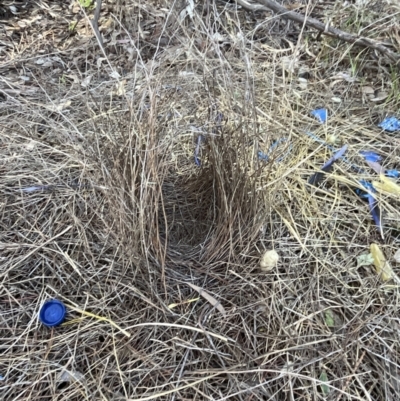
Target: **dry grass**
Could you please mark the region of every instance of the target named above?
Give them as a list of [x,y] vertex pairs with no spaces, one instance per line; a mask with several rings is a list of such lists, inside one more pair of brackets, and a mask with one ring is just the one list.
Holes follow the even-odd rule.
[[[266,13],[250,14],[219,1],[197,5],[195,15],[179,20],[182,2],[104,2],[101,23],[107,57],[101,54],[82,10],[74,5],[40,3],[17,16],[7,15],[6,33],[2,37],[0,77],[1,227],[0,257],[1,297],[0,393],[3,400],[317,400],[398,400],[400,371],[399,320],[397,314],[400,298],[397,284],[383,283],[370,267],[357,267],[356,256],[368,251],[371,242],[379,243],[389,260],[399,246],[399,202],[395,196],[378,196],[384,216],[384,241],[371,220],[367,204],[354,193],[360,179],[377,179],[357,152],[364,149],[380,152],[386,168],[399,168],[400,143],[396,135],[381,132],[376,123],[399,110],[399,73],[367,51],[325,39],[316,46],[310,32]],[[339,144],[349,144],[348,160],[366,171],[358,174],[346,162],[339,162],[320,188],[309,187],[307,180],[332,153],[305,133],[310,132],[324,141],[335,135]],[[334,11],[342,26],[365,23],[361,16],[391,11],[382,34],[393,40],[397,36],[395,4],[380,10],[370,3]],[[55,297],[68,304],[68,321],[56,329],[46,329],[36,318],[43,301]],[[273,247],[281,257],[277,268],[267,273],[259,270],[260,253]],[[329,109],[329,123],[320,126],[309,114],[317,106]],[[373,103],[361,92],[366,85],[388,96]],[[256,157],[281,138],[286,138],[266,162]],[[198,136],[202,134],[200,168],[193,161]],[[199,286],[220,304],[211,303],[188,284]],[[76,21],[77,34],[67,33],[72,21]],[[374,23],[363,32],[377,32]],[[47,186],[27,193],[31,186]]]

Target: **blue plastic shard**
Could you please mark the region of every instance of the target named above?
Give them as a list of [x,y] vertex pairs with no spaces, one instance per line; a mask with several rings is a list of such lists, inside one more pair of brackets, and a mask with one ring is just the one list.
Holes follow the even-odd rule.
[[336,149],[332,146],[326,143],[326,142],[315,135],[313,133],[306,131],[305,133],[311,138],[315,141],[322,144],[323,145],[329,149],[333,151]]
[[316,109],[312,111],[311,110],[311,115],[318,119],[318,120],[320,123],[324,123],[327,121],[328,117],[328,113],[327,109],[323,108],[319,109]]
[[384,174],[385,170],[380,164],[381,163],[376,162],[366,161],[366,162],[371,169],[376,173],[380,175],[380,174]]
[[368,196],[369,208],[373,219],[382,237],[383,237],[383,230],[381,222],[381,214],[380,209],[378,205],[378,203],[374,196],[370,194],[368,194]]
[[395,117],[386,117],[379,125],[378,123],[378,127],[379,127],[386,131],[391,132],[397,131],[400,130],[400,120]]
[[344,155],[347,150],[348,146],[346,145],[345,145],[335,153],[330,160],[327,161],[321,169],[321,170],[325,172],[329,172],[332,168],[334,163]]
[[347,145],[345,145],[337,151],[322,167],[321,170],[327,172],[331,170],[334,163],[342,157],[346,153],[347,149]]
[[[359,183],[368,191],[372,193],[375,193],[376,191],[372,184],[372,183],[369,182],[365,180],[360,180]],[[368,199],[369,195],[368,193],[358,188],[356,190],[357,195],[358,195],[363,199]]]
[[371,182],[364,180],[360,180],[359,183],[365,188],[369,191],[373,193],[377,192],[376,191]]
[[322,166],[321,171],[314,174],[309,178],[308,183],[312,185],[316,185],[323,179],[324,173],[329,172],[332,170],[334,164],[338,159],[342,158],[345,153],[348,147],[349,146],[345,145],[340,149]]
[[204,141],[204,137],[201,135],[199,135],[197,139],[197,142],[196,147],[194,153],[194,160],[196,165],[200,167],[201,165],[201,161],[199,157],[200,151],[200,149],[202,141]]
[[336,161],[341,158],[343,157],[346,152],[348,148],[348,145],[345,145],[337,151],[333,156],[332,159],[334,159]]
[[[264,161],[268,161],[270,157],[270,155],[279,144],[284,142],[288,142],[288,138],[281,138],[273,142],[269,149],[267,154],[261,151],[258,151],[258,158]],[[282,161],[282,160],[288,156],[292,149],[292,144],[290,144],[289,147],[288,151],[276,160],[278,162]]]
[[268,161],[269,157],[268,155],[261,151],[258,151],[258,158],[265,161]]
[[381,160],[381,156],[376,153],[372,151],[360,151],[360,155],[364,157],[366,161],[371,162],[376,162]]
[[388,177],[397,179],[398,178],[400,177],[400,173],[398,170],[394,169],[390,169],[386,170],[377,162],[372,162],[367,160],[367,164],[378,174],[383,174]]
[[387,177],[394,178],[399,178],[400,176],[400,172],[397,170],[393,169],[391,170],[386,170],[385,174]]

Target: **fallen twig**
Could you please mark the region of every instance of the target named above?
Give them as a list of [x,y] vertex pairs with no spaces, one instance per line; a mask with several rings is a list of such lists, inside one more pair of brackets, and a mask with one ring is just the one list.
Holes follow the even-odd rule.
[[400,64],[400,54],[392,51],[380,42],[365,37],[354,35],[336,28],[331,27],[316,19],[311,17],[307,17],[302,14],[289,10],[283,6],[272,0],[257,0],[257,2],[262,4],[251,4],[244,0],[237,0],[237,3],[246,9],[252,11],[268,10],[269,9],[273,11],[283,18],[292,20],[301,24],[305,24],[319,31],[323,34],[328,36],[335,37],[346,42],[367,47],[376,50],[398,65]]
[[95,33],[98,41],[102,49],[104,49],[102,37],[99,30],[98,23],[99,18],[101,9],[102,1],[103,0],[96,0],[96,7],[94,17],[92,21],[92,26]]

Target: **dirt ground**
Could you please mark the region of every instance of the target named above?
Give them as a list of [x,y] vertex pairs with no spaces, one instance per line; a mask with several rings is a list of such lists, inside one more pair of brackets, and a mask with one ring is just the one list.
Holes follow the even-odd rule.
[[[102,45],[92,26],[96,5],[88,0],[46,1],[2,0],[0,7],[0,400],[176,400],[336,400],[400,400],[400,322],[398,317],[400,272],[400,187],[396,174],[400,167],[400,127],[380,125],[389,117],[394,125],[400,116],[399,66],[376,50],[322,34],[308,26],[280,17],[269,9],[247,10],[264,2],[244,1],[103,0],[98,24]],[[349,33],[376,40],[396,54],[400,53],[400,9],[397,1],[300,1],[278,1],[288,9]],[[68,309],[65,322],[50,329],[38,317],[45,300],[60,299]]]

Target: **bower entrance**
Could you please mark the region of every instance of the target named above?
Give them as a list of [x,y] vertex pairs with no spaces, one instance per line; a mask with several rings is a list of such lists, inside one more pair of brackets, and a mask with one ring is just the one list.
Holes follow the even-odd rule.
[[163,236],[167,243],[168,255],[173,256],[179,256],[181,260],[195,260],[207,263],[217,261],[221,263],[231,261],[253,243],[259,232],[259,219],[254,217],[262,215],[258,208],[256,191],[257,175],[254,164],[254,157],[242,131],[223,133],[218,137],[209,141],[205,149],[204,165],[199,171],[195,165],[185,166],[184,172],[170,172],[163,182],[163,211],[160,215],[159,222]]
[[218,215],[218,208],[214,189],[212,176],[206,172],[201,172],[197,175],[193,173],[177,177],[173,174],[167,178],[162,187],[163,195],[164,213],[162,213],[161,230],[167,242],[168,252],[172,257],[178,255],[184,259],[201,258],[202,253],[207,243],[210,239],[215,228]]

